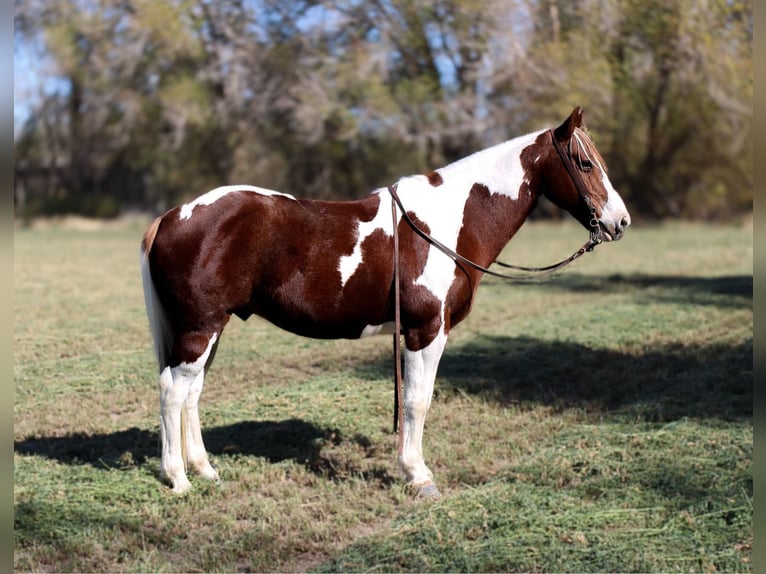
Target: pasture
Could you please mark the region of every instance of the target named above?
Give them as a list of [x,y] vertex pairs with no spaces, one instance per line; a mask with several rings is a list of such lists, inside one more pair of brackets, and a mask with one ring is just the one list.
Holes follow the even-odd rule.
[[[721,226],[675,223],[658,226],[635,225],[619,243],[602,245],[562,273],[539,282],[510,285],[489,277],[483,282],[472,315],[452,332],[439,372],[424,439],[426,461],[434,471],[444,498],[434,503],[415,503],[396,475],[396,437],[391,432],[393,392],[390,336],[353,341],[316,341],[290,335],[257,318],[228,324],[199,405],[206,444],[225,484],[219,487],[192,477],[193,492],[177,497],[158,481],[158,404],[154,361],[143,305],[138,259],[141,225],[17,230],[15,234],[14,447],[15,571],[533,571],[752,571],[753,422],[752,418],[753,262],[752,223]],[[520,264],[544,264],[564,257],[583,242],[587,233],[575,224],[529,223],[511,242],[501,258]]]

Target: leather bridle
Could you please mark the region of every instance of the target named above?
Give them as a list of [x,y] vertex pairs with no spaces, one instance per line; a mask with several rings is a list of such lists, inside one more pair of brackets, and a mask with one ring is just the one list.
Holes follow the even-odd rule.
[[[395,316],[395,329],[393,337],[393,349],[395,365],[395,387],[393,429],[398,433],[398,452],[401,456],[403,449],[403,413],[400,338],[401,330],[399,274],[399,247],[397,207],[406,223],[416,234],[454,260],[457,265],[464,264],[486,274],[508,280],[519,281],[530,280],[529,276],[509,275],[493,271],[459,254],[419,228],[409,215],[397,193],[397,183],[387,186],[392,199],[393,236],[394,240],[393,259],[394,276],[393,281]],[[590,235],[588,241],[570,256],[556,263],[540,267],[531,267],[508,264],[497,260],[493,262],[501,267],[529,273],[548,274],[561,269],[586,253],[591,251],[603,241],[603,232],[599,224],[595,207],[589,198],[585,184],[570,157],[556,137],[553,129],[548,129],[554,147],[578,193],[579,197],[589,212],[589,225]]]
[[549,131],[553,145],[557,152],[578,193],[580,200],[584,203],[590,214],[589,220],[590,236],[590,241],[594,244],[586,251],[591,251],[594,247],[603,241],[603,231],[599,225],[595,207],[592,202],[587,192],[587,189],[579,172],[574,165],[569,154],[565,151],[563,147],[556,137],[553,129],[549,129]]

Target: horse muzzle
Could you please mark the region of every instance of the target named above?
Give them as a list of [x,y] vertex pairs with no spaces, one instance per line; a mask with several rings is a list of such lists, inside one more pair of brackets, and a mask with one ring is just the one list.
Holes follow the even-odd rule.
[[622,238],[626,230],[629,226],[631,222],[629,214],[625,214],[616,221],[612,222],[605,222],[599,219],[599,226],[601,230],[601,236],[603,241],[616,241]]

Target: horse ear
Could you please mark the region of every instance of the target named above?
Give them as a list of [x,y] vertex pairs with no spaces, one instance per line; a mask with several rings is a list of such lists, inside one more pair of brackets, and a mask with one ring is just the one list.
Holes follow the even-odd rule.
[[568,118],[557,128],[553,131],[558,140],[568,140],[572,135],[575,129],[583,125],[583,108],[579,106],[576,106]]

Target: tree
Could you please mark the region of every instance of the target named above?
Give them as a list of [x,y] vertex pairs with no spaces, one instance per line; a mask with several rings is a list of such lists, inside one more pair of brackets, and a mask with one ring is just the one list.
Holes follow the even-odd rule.
[[530,109],[566,107],[578,101],[587,103],[589,123],[598,127],[597,138],[612,170],[611,177],[636,212],[655,217],[723,215],[752,206],[751,146],[752,86],[752,5],[748,2],[665,0],[582,0],[578,2],[551,2],[531,3],[529,9],[539,11],[525,65],[515,70],[504,89],[512,91]]
[[157,211],[223,183],[254,183],[310,198],[356,198],[403,175],[430,170],[504,139],[560,121],[575,105],[585,105],[588,123],[611,168],[610,176],[635,212],[649,216],[720,216],[752,207],[752,5],[750,0],[368,0],[44,0],[30,0],[16,5],[17,42],[36,40],[43,44],[63,88],[41,99],[15,147],[20,170],[34,165],[46,172],[49,208],[104,214],[125,205]]

